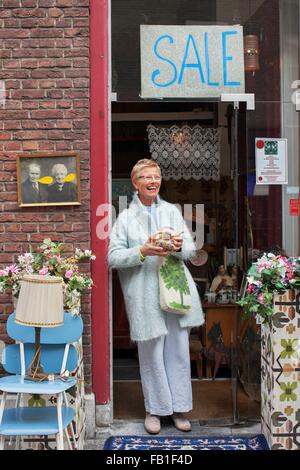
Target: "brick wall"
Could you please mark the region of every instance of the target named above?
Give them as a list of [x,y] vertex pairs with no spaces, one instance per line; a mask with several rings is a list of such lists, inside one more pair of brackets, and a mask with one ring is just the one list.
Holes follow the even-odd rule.
[[[27,248],[29,244],[35,246],[46,237],[65,242],[67,251],[72,251],[75,247],[90,248],[89,125],[89,0],[0,0],[0,80],[4,80],[7,92],[5,108],[0,108],[0,267],[13,262],[18,254]],[[80,152],[81,167],[81,206],[74,206],[27,208],[18,208],[17,200],[16,155],[21,152],[47,152],[73,150]],[[84,340],[85,374],[88,393],[91,385],[91,370],[90,295],[85,295],[83,299],[83,316],[85,324]],[[1,296],[0,315],[0,340],[6,341],[5,319],[12,310],[10,297]],[[88,264],[84,269],[89,270]]]

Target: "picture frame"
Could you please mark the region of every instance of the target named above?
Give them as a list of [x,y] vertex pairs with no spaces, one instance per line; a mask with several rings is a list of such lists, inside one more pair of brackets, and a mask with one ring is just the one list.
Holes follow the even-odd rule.
[[53,152],[49,153],[26,153],[17,155],[17,171],[18,203],[19,207],[81,205],[80,198],[81,198],[80,187],[80,155],[76,152]]

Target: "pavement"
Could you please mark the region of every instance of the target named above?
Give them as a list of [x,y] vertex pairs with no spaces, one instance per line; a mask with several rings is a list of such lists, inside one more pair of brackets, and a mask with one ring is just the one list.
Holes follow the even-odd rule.
[[[160,421],[162,425],[161,432],[156,436],[167,437],[181,436],[192,437],[219,436],[226,436],[230,437],[239,436],[247,437],[254,436],[261,433],[261,426],[260,422],[241,422],[235,425],[230,424],[207,423],[196,420],[191,420],[192,428],[191,432],[185,433],[177,430],[172,423],[171,418],[164,418]],[[102,450],[105,442],[109,437],[114,436],[128,435],[133,436],[150,436],[145,430],[143,420],[115,420],[110,426],[97,428],[95,438],[86,441],[85,450]]]

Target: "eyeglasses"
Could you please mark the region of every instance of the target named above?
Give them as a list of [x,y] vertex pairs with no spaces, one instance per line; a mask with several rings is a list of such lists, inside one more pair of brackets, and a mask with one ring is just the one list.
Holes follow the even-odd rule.
[[143,175],[139,176],[139,179],[143,179],[148,182],[152,182],[152,180],[157,181],[157,182],[161,180],[161,176],[155,175],[148,175],[144,176]]

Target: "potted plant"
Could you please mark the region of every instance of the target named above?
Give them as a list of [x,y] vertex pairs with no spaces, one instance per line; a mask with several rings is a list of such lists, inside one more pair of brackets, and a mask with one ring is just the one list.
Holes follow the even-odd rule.
[[96,259],[90,250],[81,250],[77,248],[72,256],[67,257],[63,256],[64,246],[62,243],[56,243],[49,239],[44,239],[42,244],[38,248],[35,253],[31,246],[27,252],[18,256],[16,263],[6,267],[0,271],[0,294],[11,292],[14,299],[17,299],[20,291],[20,282],[24,274],[38,274],[48,276],[58,276],[63,279],[64,299],[66,310],[75,315],[80,315],[81,296],[83,291],[92,287],[93,283],[91,278],[87,274],[80,273],[79,266],[79,262]]

